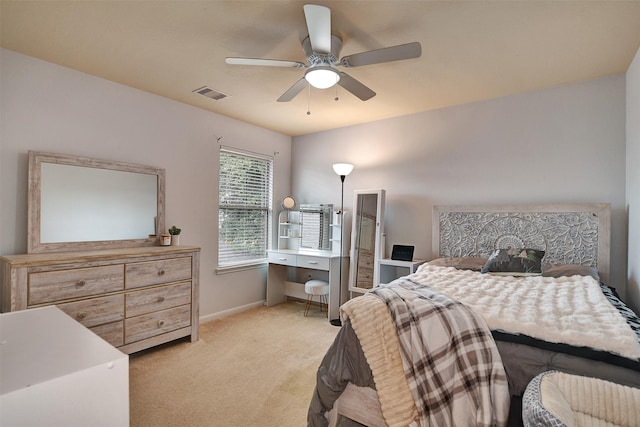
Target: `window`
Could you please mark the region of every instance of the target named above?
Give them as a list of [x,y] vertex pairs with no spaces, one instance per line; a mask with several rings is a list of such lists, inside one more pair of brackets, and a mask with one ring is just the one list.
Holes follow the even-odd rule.
[[272,177],[273,162],[271,158],[231,151],[227,149],[221,149],[220,154],[219,199],[219,240],[218,267],[225,267],[252,263],[265,259],[271,235]]

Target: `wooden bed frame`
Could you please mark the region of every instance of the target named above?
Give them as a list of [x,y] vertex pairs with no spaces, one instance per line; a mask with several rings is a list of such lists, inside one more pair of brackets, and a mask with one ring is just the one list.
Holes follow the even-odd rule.
[[[432,218],[432,246],[434,257],[487,257],[495,248],[523,247],[545,250],[545,263],[580,264],[596,267],[603,281],[608,284],[610,260],[610,204],[555,204],[550,205],[455,206],[434,206]],[[342,416],[370,427],[386,426],[380,407],[376,391],[370,388],[356,386],[349,383],[328,414],[330,427],[336,426]]]

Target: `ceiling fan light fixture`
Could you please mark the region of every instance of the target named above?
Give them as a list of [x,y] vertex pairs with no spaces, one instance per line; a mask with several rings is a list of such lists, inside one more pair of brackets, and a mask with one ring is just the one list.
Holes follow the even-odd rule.
[[337,84],[340,79],[340,76],[336,70],[329,66],[319,66],[309,69],[305,74],[305,78],[309,83],[312,86],[319,89],[324,89],[329,88]]

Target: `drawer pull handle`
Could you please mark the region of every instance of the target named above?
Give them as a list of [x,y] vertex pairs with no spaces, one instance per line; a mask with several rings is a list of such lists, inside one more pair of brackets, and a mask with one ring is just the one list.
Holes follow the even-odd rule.
[[81,312],[77,314],[77,318],[82,320],[83,319],[87,317],[87,313],[85,312]]
[[309,261],[308,263],[312,265],[316,265],[319,263],[315,261]]
[[77,286],[80,287],[82,287],[86,285],[86,281],[84,280],[80,280],[77,282]]
[[159,322],[158,320],[158,325],[159,327],[163,327],[165,325],[165,321],[164,320],[160,320]]
[[286,258],[282,257],[277,259],[281,260],[279,261],[285,261],[288,259]]
[[162,296],[161,296],[157,298],[157,302],[161,303],[164,302],[165,298]]
[[159,270],[158,273],[158,275],[161,276],[165,275],[165,270],[161,269],[163,270]]

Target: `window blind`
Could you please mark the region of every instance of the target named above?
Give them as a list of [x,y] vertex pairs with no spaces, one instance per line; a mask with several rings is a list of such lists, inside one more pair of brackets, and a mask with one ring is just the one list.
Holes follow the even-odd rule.
[[269,245],[271,208],[272,204],[272,163],[271,159],[221,149],[220,154],[219,199],[219,238],[218,265],[222,267],[254,262],[265,258]]

